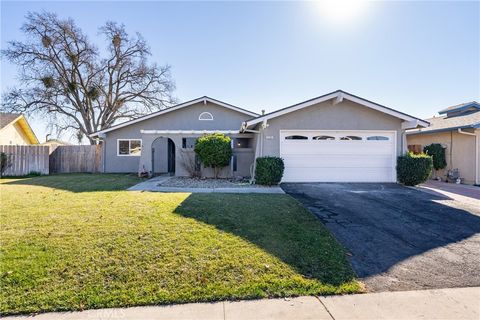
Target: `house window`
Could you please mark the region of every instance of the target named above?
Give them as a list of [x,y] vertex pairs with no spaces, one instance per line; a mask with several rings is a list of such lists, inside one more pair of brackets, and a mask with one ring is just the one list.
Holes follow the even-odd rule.
[[120,139],[118,140],[117,141],[117,155],[120,156],[139,156],[141,155],[141,151],[142,143],[141,139]]
[[214,119],[212,114],[209,112],[202,112],[199,116],[198,120],[205,120],[207,121],[212,120]]
[[238,156],[234,155],[232,157],[232,169],[235,173],[237,170],[237,157]]
[[331,136],[323,135],[319,136],[315,136],[314,135],[313,140],[335,140],[335,137]]
[[366,138],[368,139],[366,140],[389,140],[389,138],[384,136],[370,136]]
[[187,148],[194,148],[197,140],[197,138],[182,138],[182,148],[186,149]]
[[286,135],[285,140],[308,140],[308,137],[300,135],[292,135],[291,136],[287,136]]
[[234,148],[250,148],[250,143],[251,139],[247,138],[235,138],[234,141]]
[[341,137],[340,140],[362,140],[362,138],[358,136],[343,136],[345,137]]

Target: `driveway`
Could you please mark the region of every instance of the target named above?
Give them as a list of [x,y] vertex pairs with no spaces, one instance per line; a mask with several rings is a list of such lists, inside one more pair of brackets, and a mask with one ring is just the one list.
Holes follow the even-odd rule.
[[360,280],[364,282],[368,291],[389,291],[457,287],[480,286],[480,201],[472,199],[466,203],[441,194],[434,194],[394,184],[287,183],[282,185],[283,190],[300,201],[317,216],[347,249],[350,261]]

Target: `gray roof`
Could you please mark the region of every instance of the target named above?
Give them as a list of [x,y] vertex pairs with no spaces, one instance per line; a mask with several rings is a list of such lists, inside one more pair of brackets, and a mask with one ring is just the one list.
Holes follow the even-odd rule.
[[12,113],[0,113],[0,129],[4,128],[5,127],[19,117],[22,114]]
[[447,112],[460,109],[471,106],[480,107],[480,105],[479,103],[475,101],[471,101],[471,102],[462,103],[457,105],[451,106],[443,109],[439,111],[439,114],[447,113]]
[[477,112],[451,117],[442,116],[426,119],[426,121],[430,122],[430,126],[426,128],[411,130],[408,131],[409,134],[416,133],[454,130],[461,128],[480,128],[480,111]]

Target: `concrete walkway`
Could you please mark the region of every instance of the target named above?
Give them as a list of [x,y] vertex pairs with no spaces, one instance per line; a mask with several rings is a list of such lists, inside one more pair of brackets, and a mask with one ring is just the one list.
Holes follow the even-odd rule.
[[278,186],[272,187],[238,187],[230,188],[226,187],[206,188],[199,188],[177,187],[167,187],[157,186],[161,183],[171,178],[171,176],[158,176],[137,184],[127,189],[129,191],[137,191],[160,192],[173,192],[196,193],[243,193],[276,194],[282,194],[286,193]]
[[3,319],[65,320],[92,319],[112,320],[129,319],[168,320],[185,320],[194,319],[223,320],[228,319],[283,320],[292,319],[299,320],[314,319],[321,320],[360,319],[406,319],[410,320],[419,319],[467,319],[478,320],[480,316],[480,287],[461,288],[415,291],[391,292],[324,297],[302,297],[287,299],[271,299],[231,302],[204,303],[164,306],[156,306],[91,310],[82,312],[54,313],[43,314],[33,317],[24,316],[16,317],[4,317]]
[[429,180],[424,183],[419,186],[419,187],[439,193],[453,198],[457,200],[463,201],[467,201],[475,199],[480,201],[480,187],[476,186],[460,184],[450,183],[432,180]]

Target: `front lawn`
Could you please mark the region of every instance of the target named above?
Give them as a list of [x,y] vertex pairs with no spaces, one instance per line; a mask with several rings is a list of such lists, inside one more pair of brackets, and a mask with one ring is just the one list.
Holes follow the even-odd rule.
[[360,288],[346,259],[344,251],[320,222],[288,195],[206,194],[132,192],[121,190],[140,180],[128,175],[73,174],[21,179],[0,179],[1,212],[0,223],[0,312],[4,314],[157,304],[300,295],[347,293],[358,292]]

